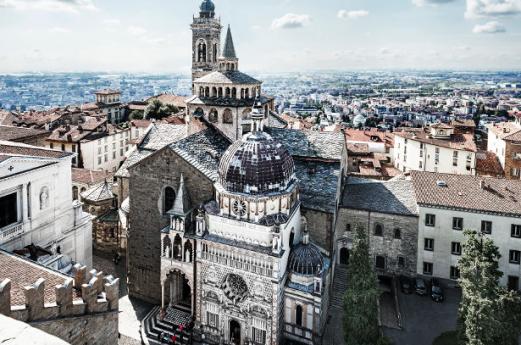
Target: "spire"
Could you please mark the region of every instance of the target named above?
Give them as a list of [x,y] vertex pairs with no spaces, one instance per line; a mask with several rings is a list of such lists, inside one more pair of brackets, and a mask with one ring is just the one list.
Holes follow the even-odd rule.
[[184,178],[183,174],[181,174],[179,187],[176,196],[173,208],[168,212],[175,215],[183,216],[187,214],[191,209],[191,201],[189,195],[186,190],[184,182]]
[[228,59],[237,59],[232,36],[231,31],[230,25],[228,25],[228,28],[225,42],[224,47],[222,54],[222,57]]

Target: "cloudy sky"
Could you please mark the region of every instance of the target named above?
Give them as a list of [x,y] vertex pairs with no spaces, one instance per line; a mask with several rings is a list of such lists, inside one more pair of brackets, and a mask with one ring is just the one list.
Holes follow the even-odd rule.
[[[223,24],[231,24],[237,51],[241,60],[241,69],[249,71],[290,71],[332,69],[353,70],[382,69],[484,69],[521,70],[521,0],[228,0],[214,0]],[[191,60],[191,33],[189,29],[193,14],[198,12],[199,0],[0,0],[0,73],[38,71],[189,72]]]

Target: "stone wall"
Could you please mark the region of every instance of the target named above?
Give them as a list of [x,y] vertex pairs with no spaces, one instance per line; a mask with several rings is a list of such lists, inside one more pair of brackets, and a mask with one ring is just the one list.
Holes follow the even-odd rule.
[[104,313],[97,315],[90,315],[39,322],[31,322],[30,325],[47,333],[55,336],[73,345],[116,345],[118,342],[118,311],[108,313]]
[[[338,214],[336,225],[336,260],[339,264],[340,257],[339,253],[341,248],[352,249],[353,237],[356,232],[356,227],[361,227],[367,232],[370,246],[370,253],[374,261],[376,261],[376,256],[381,256],[385,257],[385,270],[378,270],[378,274],[403,274],[413,276],[416,272],[418,233],[418,217],[377,213],[359,210],[340,208]],[[376,236],[374,233],[376,224],[383,226],[383,236]],[[395,229],[400,229],[401,239],[395,239]],[[401,266],[398,263],[398,257],[402,257],[405,265]]]
[[146,301],[159,304],[161,299],[160,275],[161,271],[160,259],[161,255],[160,248],[160,230],[169,225],[169,218],[162,214],[162,195],[165,187],[170,186],[177,192],[181,174],[183,174],[185,186],[194,207],[213,198],[213,182],[170,149],[166,147],[145,159],[130,169],[129,193],[132,212],[129,214],[128,265],[129,294]]
[[306,218],[308,230],[310,234],[310,238],[312,242],[319,246],[330,253],[332,252],[333,224],[334,214],[315,210],[304,208],[306,207],[301,206],[301,215]]

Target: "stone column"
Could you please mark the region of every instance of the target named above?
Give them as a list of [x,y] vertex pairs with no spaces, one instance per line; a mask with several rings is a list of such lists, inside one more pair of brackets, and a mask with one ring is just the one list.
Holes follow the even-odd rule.
[[165,305],[165,288],[164,284],[165,284],[164,280],[161,280],[161,294],[162,292],[161,301],[161,308],[164,309]]

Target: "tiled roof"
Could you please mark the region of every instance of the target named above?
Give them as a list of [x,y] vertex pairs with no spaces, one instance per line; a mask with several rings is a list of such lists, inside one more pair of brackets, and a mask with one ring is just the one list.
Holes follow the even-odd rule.
[[288,122],[283,118],[275,113],[274,112],[270,112],[267,119],[266,120],[266,126],[274,128],[287,128],[288,126]]
[[355,178],[349,178],[343,192],[341,199],[341,207],[352,209],[362,210],[387,214],[392,214],[408,216],[418,216],[418,210],[415,197],[413,190],[413,185],[411,181],[401,175],[388,181],[378,181]]
[[474,120],[470,119],[454,119],[451,124],[455,127],[468,127],[475,128],[476,126]]
[[163,94],[155,96],[154,96],[148,99],[147,98],[147,102],[151,102],[153,100],[159,100],[161,103],[173,105],[179,108],[186,108],[186,102],[189,97],[172,95],[173,94]]
[[328,160],[341,160],[342,149],[344,144],[343,134],[336,132],[328,132],[308,131],[288,129],[269,128],[266,131],[270,133],[274,139],[286,146],[292,156],[323,159]]
[[9,126],[0,126],[0,140],[13,141],[19,140],[36,136],[44,135],[49,132],[42,130],[28,128]]
[[[480,212],[488,212],[521,216],[521,181],[482,177],[466,175],[457,175],[412,171],[411,175],[418,204],[427,206],[455,208]],[[443,181],[447,186],[438,186],[438,181]],[[482,189],[481,185],[481,181],[484,181]]]
[[152,150],[157,151],[170,144],[187,136],[188,131],[188,127],[185,125],[175,125],[159,123],[154,123],[149,130],[145,136],[143,140],[139,146],[140,149]]
[[303,207],[331,213],[335,212],[335,206],[336,194],[340,172],[340,163],[309,162],[304,160],[295,159],[295,172],[299,181],[300,199],[302,203]]
[[25,305],[25,301],[24,288],[35,283],[40,278],[45,279],[44,298],[44,303],[52,303],[56,302],[56,297],[55,286],[62,284],[69,277],[60,273],[48,269],[31,261],[0,250],[0,280],[7,278],[11,280],[11,305]]
[[217,172],[221,156],[231,144],[213,128],[208,128],[174,143],[169,147],[175,152],[209,178],[213,181],[217,181]]
[[103,126],[107,121],[106,119],[102,119],[98,117],[85,116],[84,118],[85,122],[78,125],[74,125],[62,126],[54,130],[47,140],[51,141],[66,142],[79,142],[84,139],[91,134],[95,130],[99,127]]
[[504,122],[498,123],[488,125],[488,130],[497,135],[501,139],[506,140],[510,140],[514,141],[521,140],[521,127],[513,122]]
[[379,131],[376,129],[366,130],[350,129],[344,129],[345,138],[347,142],[351,141],[358,142],[368,142],[385,143],[386,137],[390,133]]
[[208,84],[227,84],[231,85],[236,84],[248,84],[252,85],[260,84],[260,81],[246,74],[236,70],[234,71],[227,71],[223,72],[217,71],[213,72],[195,80],[194,83],[197,84],[201,83]]
[[117,177],[127,178],[131,176],[130,175],[128,169],[133,165],[139,162],[149,156],[155,152],[154,150],[142,150],[136,149],[129,155],[118,170],[115,175]]
[[186,101],[191,105],[219,106],[234,107],[254,107],[255,102],[259,102],[264,105],[268,103],[273,99],[265,96],[262,96],[257,99],[239,99],[233,98],[235,99],[229,98],[206,98],[195,96],[194,96]]
[[476,170],[479,176],[484,175],[499,177],[497,176],[503,176],[504,172],[500,162],[497,156],[493,152],[487,151],[478,151],[476,154]]
[[74,155],[73,153],[61,151],[57,151],[38,147],[22,144],[8,142],[4,141],[0,141],[0,154],[8,155],[13,156],[27,156],[45,158],[62,158]]
[[437,139],[432,137],[424,131],[417,131],[413,132],[407,131],[400,132],[394,132],[395,136],[399,136],[407,139],[417,141],[423,143],[452,149],[457,150],[463,150],[467,151],[476,152],[477,148],[472,134],[454,134],[448,139]]
[[97,171],[85,169],[76,168],[72,168],[72,181],[75,182],[89,185],[98,183],[103,181],[108,178],[110,178],[111,174],[107,172],[103,171]]
[[87,190],[81,194],[81,198],[89,201],[96,202],[114,199],[114,195],[112,191],[113,186],[112,182],[105,181],[95,185]]
[[130,122],[133,127],[142,128],[148,128],[152,122],[149,120],[131,120]]
[[368,144],[362,143],[346,143],[346,148],[349,154],[358,155],[366,155],[370,154],[369,148]]

